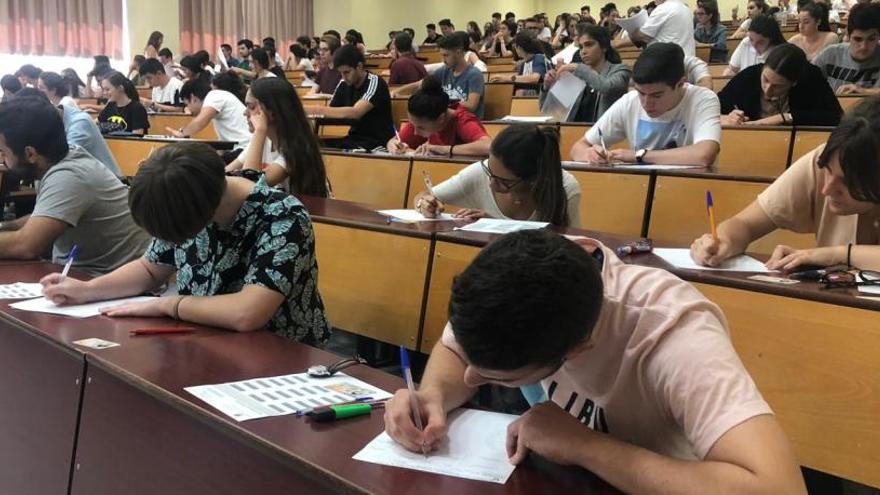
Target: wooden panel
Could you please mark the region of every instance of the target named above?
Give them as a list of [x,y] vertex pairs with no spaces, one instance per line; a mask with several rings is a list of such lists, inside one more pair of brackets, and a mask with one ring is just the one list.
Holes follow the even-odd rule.
[[[709,228],[705,208],[706,191],[711,189],[715,202],[716,219],[720,222],[731,217],[756,200],[758,194],[767,187],[766,183],[680,177],[658,176],[649,226],[649,236],[659,245],[687,247],[698,237],[707,232]],[[784,244],[799,248],[815,247],[814,235],[798,234],[789,231],[777,230],[754,242],[749,246],[748,251],[758,253],[770,254],[777,244]]]
[[711,47],[707,47],[697,46],[695,56],[699,58],[708,64],[710,57]]
[[152,98],[152,88],[148,86],[138,86],[140,87],[136,87],[136,89],[140,97],[148,99]]
[[363,203],[379,208],[401,208],[405,198],[407,184],[409,179],[410,161],[405,159],[375,158],[367,156],[345,156],[325,154],[323,158],[334,196],[338,199]]
[[443,61],[442,54],[437,50],[428,51],[424,51],[420,50],[417,56],[421,59],[425,59],[423,63],[427,64],[442,63]]
[[350,126],[346,125],[320,125],[320,131],[318,135],[321,138],[339,138],[347,136],[350,131]]
[[[149,114],[150,130],[150,134],[167,135],[169,134],[166,128],[179,129],[189,124],[193,119],[192,115],[172,114],[155,113]],[[197,139],[210,140],[218,140],[219,138],[212,123],[192,136]]]
[[487,57],[485,60],[487,67],[495,65],[509,65],[514,64],[514,60],[512,56],[503,57],[497,56],[499,57]]
[[380,57],[378,58],[367,58],[366,61],[365,66],[369,68],[371,71],[375,71],[389,68],[393,60],[389,57]]
[[796,132],[794,145],[791,157],[791,163],[793,163],[806,154],[821,145],[825,144],[830,136],[831,130],[826,131],[805,131],[799,130]]
[[742,40],[742,38],[736,39],[728,38],[727,41],[727,49],[728,53],[732,55]]
[[729,322],[733,341],[738,353],[794,445],[798,460],[806,466],[880,488],[880,414],[880,333],[876,312],[715,286],[698,285],[699,290],[721,306]]
[[493,139],[511,124],[504,122],[483,122],[484,127],[486,130],[489,136]]
[[312,87],[300,86],[295,86],[295,90],[298,96],[302,97],[310,93]]
[[770,177],[776,177],[784,171],[787,165],[791,134],[790,129],[770,130],[755,129],[746,126],[740,127],[723,128],[721,138],[721,149],[718,160],[718,168],[720,172],[728,174]]
[[412,349],[416,348],[431,240],[319,223],[315,223],[318,262],[320,267],[319,288],[332,326],[394,345],[405,345]]
[[444,242],[436,242],[432,265],[430,285],[425,313],[425,317],[420,348],[420,352],[429,353],[441,336],[448,319],[448,305],[451,294],[451,288],[453,277],[462,272],[479,252],[482,248]]
[[540,116],[541,114],[538,97],[515,97],[512,99],[510,115],[519,116]]
[[728,64],[718,63],[712,63],[708,65],[710,74],[713,78],[723,76],[725,70],[728,66]]
[[497,73],[515,73],[516,68],[514,63],[505,63],[503,64],[495,64],[487,65],[487,73],[494,75]]
[[4,318],[0,323],[0,358],[4,368],[0,376],[0,437],[2,441],[0,448],[0,494],[62,494],[67,492],[75,439],[84,365],[84,359],[28,332]]
[[391,100],[392,119],[395,126],[399,129],[403,121],[408,119],[408,105],[409,97],[393,97]]
[[582,125],[560,125],[560,149],[562,160],[571,160],[571,149],[576,142],[582,139],[591,126],[586,124]]
[[155,150],[161,148],[172,141],[143,141],[132,139],[116,139],[108,138],[106,142],[118,165],[123,176],[132,176],[136,174],[139,163],[143,160],[150,154],[151,150]]
[[422,174],[423,169],[428,173],[434,186],[439,184],[453,176],[468,165],[464,163],[459,163],[441,162],[425,160],[413,160],[412,173],[410,174],[409,191],[406,206],[408,208],[414,207],[414,199],[417,194],[425,190],[425,187]]
[[513,94],[513,83],[489,83],[484,86],[484,113],[483,120],[494,120],[509,115],[510,111]]
[[581,228],[630,237],[640,237],[648,191],[649,175],[577,171],[571,171],[581,186],[582,194],[580,206]]
[[712,88],[715,93],[718,93],[723,90],[732,78],[734,76],[712,76]]
[[864,97],[862,96],[838,96],[838,100],[841,106],[845,112],[847,112],[861,102]]
[[85,395],[77,454],[77,469],[74,474],[71,493],[75,495],[141,495],[164,494],[168,495],[206,493],[222,495],[257,493],[269,495],[290,493],[293,485],[296,492],[310,495],[325,493],[329,488],[316,481],[314,475],[306,476],[302,467],[298,472],[262,452],[218,431],[194,416],[183,413],[112,375],[93,366],[90,371]]

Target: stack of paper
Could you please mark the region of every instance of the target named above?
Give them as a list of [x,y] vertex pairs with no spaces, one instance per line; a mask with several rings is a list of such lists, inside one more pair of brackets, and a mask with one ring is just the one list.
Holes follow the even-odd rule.
[[548,226],[549,222],[523,221],[516,220],[496,219],[482,218],[470,224],[460,227],[456,227],[457,230],[495,234],[504,234],[514,232],[521,230],[540,229]]
[[616,19],[616,23],[631,36],[647,22],[649,16],[646,10],[642,10],[637,15],[627,18],[620,18]]
[[507,427],[517,416],[484,411],[459,409],[451,413],[447,419],[447,438],[438,450],[430,453],[426,458],[420,453],[410,452],[398,444],[383,432],[353,457],[355,460],[475,480],[505,484],[515,467],[508,461],[505,444]]

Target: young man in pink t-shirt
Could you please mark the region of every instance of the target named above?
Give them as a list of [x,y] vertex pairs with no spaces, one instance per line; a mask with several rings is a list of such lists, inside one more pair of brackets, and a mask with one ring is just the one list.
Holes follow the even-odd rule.
[[703,493],[802,494],[806,492],[791,446],[736,354],[728,335],[723,313],[694,288],[664,270],[624,264],[607,248],[591,238],[575,243],[547,230],[512,233],[487,246],[453,284],[447,329],[432,352],[417,397],[426,427],[422,433],[412,423],[409,393],[400,389],[386,407],[385,420],[388,434],[411,451],[419,451],[423,444],[435,449],[445,438],[447,413],[467,402],[480,384],[493,383],[514,388],[540,382],[549,400],[532,408],[509,427],[506,442],[510,462],[520,464],[531,451],[556,463],[583,467],[627,493]]

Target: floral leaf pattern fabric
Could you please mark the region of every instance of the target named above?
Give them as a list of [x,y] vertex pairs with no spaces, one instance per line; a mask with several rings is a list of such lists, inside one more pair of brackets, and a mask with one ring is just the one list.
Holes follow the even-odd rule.
[[147,261],[177,268],[177,284],[179,294],[201,296],[221,295],[238,292],[246,285],[258,285],[283,294],[286,298],[268,324],[268,329],[282,336],[311,344],[326,343],[330,332],[322,300],[318,291],[318,269],[315,251],[315,237],[308,213],[299,200],[278,189],[270,188],[261,176],[228,228],[222,228],[213,222],[195,236],[179,245],[156,239],[152,241],[145,255]]

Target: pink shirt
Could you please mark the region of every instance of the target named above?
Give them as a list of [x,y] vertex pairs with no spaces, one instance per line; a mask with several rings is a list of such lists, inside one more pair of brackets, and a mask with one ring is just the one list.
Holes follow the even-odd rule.
[[[604,255],[602,274],[605,294],[602,312],[591,337],[594,346],[569,360],[554,374],[541,382],[550,399],[592,429],[608,433],[616,438],[661,454],[684,460],[703,459],[722,435],[737,425],[755,416],[772,413],[733,348],[722,311],[690,285],[665,270],[622,263],[611,250],[592,238],[576,241],[590,251],[600,247]],[[448,324],[442,338],[442,343],[458,354],[464,356]]]

